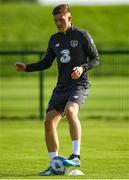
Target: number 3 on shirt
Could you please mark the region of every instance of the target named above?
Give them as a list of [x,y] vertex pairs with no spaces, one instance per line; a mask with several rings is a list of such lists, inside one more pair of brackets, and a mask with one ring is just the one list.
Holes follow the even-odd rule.
[[67,49],[65,49],[60,52],[62,55],[60,59],[60,62],[64,63],[68,63],[71,59],[70,55],[70,51]]

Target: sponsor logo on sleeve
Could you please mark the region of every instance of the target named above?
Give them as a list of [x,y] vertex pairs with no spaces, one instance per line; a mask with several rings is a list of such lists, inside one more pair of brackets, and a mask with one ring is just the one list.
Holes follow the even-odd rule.
[[56,48],[60,46],[60,43],[57,43],[55,46]]
[[94,45],[94,42],[92,38],[90,40],[92,45],[93,43]]

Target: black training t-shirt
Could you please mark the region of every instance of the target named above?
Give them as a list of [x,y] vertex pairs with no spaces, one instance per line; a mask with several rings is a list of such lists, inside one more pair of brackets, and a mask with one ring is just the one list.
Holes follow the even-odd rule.
[[[48,48],[45,57],[40,61],[32,64],[28,64],[26,70],[28,72],[36,71],[40,71],[49,68],[52,64],[55,58],[57,59],[58,71],[58,78],[57,85],[64,87],[69,87],[74,84],[87,84],[88,82],[87,71],[95,66],[99,64],[99,59],[97,50],[95,45],[90,35],[86,32],[73,26],[72,26],[64,33],[59,32],[51,36],[50,40],[49,41]],[[74,67],[76,67],[77,66],[83,66],[85,69],[84,73],[83,73],[79,79],[75,80],[71,78],[71,74]]]

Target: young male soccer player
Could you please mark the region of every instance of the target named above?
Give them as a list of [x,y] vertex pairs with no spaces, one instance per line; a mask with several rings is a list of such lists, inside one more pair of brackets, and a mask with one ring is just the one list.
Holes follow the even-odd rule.
[[[89,93],[89,84],[87,72],[94,67],[99,64],[99,59],[97,51],[94,43],[90,35],[86,32],[73,26],[71,22],[72,19],[69,6],[66,4],[62,4],[54,8],[53,12],[52,12],[54,19],[58,32],[51,36],[49,42],[47,51],[45,57],[39,62],[27,65],[21,62],[16,62],[16,71],[25,71],[29,72],[36,71],[40,71],[49,68],[52,64],[55,58],[57,59],[58,69],[58,79],[57,84],[52,93],[52,95],[48,105],[45,122],[45,138],[49,156],[50,156],[50,161],[56,156],[58,155],[59,143],[58,137],[56,129],[58,124],[62,117],[62,113],[64,113],[68,121],[69,125],[69,129],[71,137],[72,143],[72,155],[66,160],[63,162],[68,166],[80,166],[80,155],[81,133],[81,125],[78,116],[79,107],[83,104]],[[51,175],[50,166],[48,169],[39,173],[41,175]]]

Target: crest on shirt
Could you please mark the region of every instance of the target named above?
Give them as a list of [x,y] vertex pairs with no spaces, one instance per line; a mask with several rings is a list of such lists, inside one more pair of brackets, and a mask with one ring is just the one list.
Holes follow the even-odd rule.
[[70,43],[70,45],[74,48],[78,46],[78,40],[71,40]]

